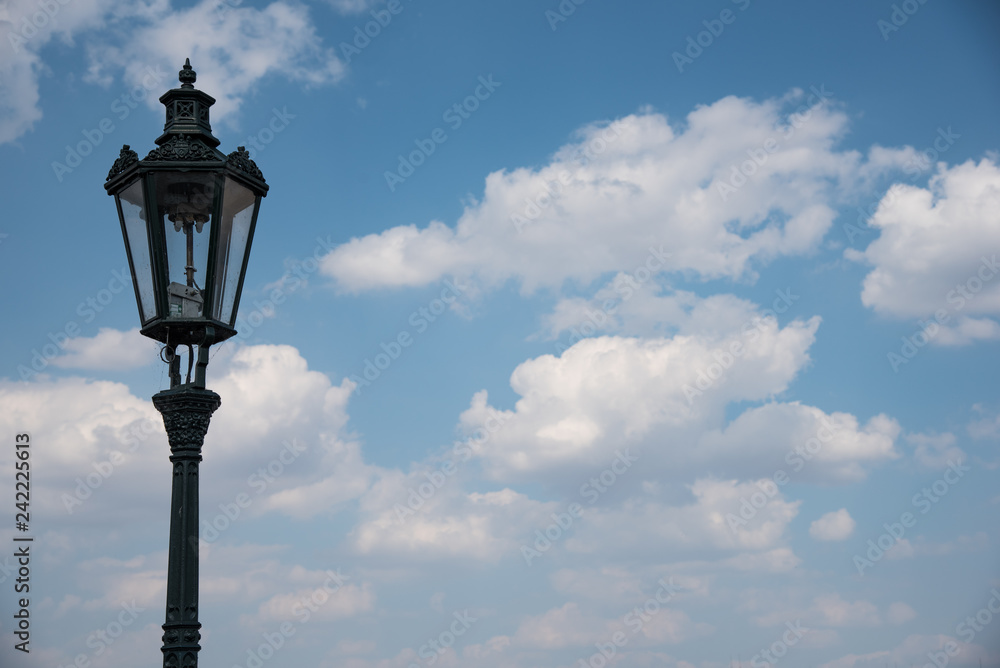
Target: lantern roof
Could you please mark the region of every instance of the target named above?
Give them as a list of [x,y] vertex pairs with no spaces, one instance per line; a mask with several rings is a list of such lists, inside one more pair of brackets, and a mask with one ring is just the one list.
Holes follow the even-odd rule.
[[220,141],[212,135],[210,121],[210,107],[217,101],[205,92],[195,89],[193,84],[198,78],[187,57],[183,67],[177,75],[181,84],[180,88],[170,89],[158,99],[166,108],[166,120],[163,133],[156,141],[157,145],[162,146],[178,136],[196,137],[213,148],[219,145]]
[[217,149],[220,142],[212,133],[210,122],[210,108],[217,100],[204,92],[193,87],[198,76],[187,58],[178,75],[180,86],[164,93],[158,100],[165,105],[166,118],[163,133],[155,141],[157,146],[140,161],[137,153],[128,145],[124,145],[108,174],[105,187],[110,193],[130,179],[134,166],[158,168],[171,168],[177,163],[185,163],[185,167],[203,168],[226,167],[265,196],[268,188],[262,173],[243,145],[228,155]]

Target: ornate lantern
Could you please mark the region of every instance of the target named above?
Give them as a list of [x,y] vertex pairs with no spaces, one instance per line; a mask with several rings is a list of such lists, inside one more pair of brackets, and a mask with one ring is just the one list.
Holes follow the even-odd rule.
[[197,345],[203,350],[236,334],[235,321],[260,202],[269,189],[261,173],[243,146],[227,156],[216,148],[220,142],[212,135],[208,113],[215,99],[192,86],[197,77],[188,60],[179,74],[180,86],[159,97],[166,108],[166,122],[156,147],[143,160],[126,144],[108,174],[105,189],[115,198],[133,280],[142,327],[140,333],[165,344],[173,380],[179,378],[174,350],[178,345]]

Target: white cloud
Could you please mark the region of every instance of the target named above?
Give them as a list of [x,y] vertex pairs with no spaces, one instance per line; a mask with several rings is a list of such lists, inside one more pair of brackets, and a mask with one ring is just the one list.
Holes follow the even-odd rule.
[[811,523],[809,530],[810,536],[819,541],[842,541],[851,536],[857,523],[844,508],[828,513]]
[[[796,321],[780,329],[773,320],[761,324],[752,338],[735,334],[722,339],[680,335],[667,339],[639,339],[608,336],[581,340],[558,357],[546,355],[521,363],[511,375],[511,386],[520,397],[513,411],[498,411],[488,405],[486,392],[478,393],[459,421],[466,433],[472,433],[492,418],[501,424],[483,444],[472,438],[468,444],[488,465],[491,475],[502,478],[563,468],[566,464],[594,467],[609,464],[616,447],[658,437],[664,428],[683,438],[675,440],[673,455],[683,460],[692,457],[683,440],[694,438],[698,427],[721,419],[722,408],[731,401],[760,400],[783,390],[808,360],[807,352],[819,324],[818,317],[806,322]],[[747,351],[731,361],[729,369],[708,387],[704,382],[719,364],[717,357],[738,341]],[[652,457],[663,458],[670,446],[660,444]]]
[[[213,416],[205,444],[204,477],[213,481],[202,490],[202,508],[211,509],[244,493],[253,498],[250,515],[270,510],[301,518],[334,510],[364,493],[377,469],[365,463],[358,443],[344,433],[347,403],[354,386],[348,379],[335,386],[325,374],[310,370],[296,349],[289,346],[248,346],[221,349],[210,367],[208,385],[222,396],[222,405]],[[31,382],[0,381],[0,424],[12,434],[33,424],[32,437],[50,445],[36,455],[47,474],[38,483],[37,508],[57,521],[92,522],[125,521],[153,511],[153,501],[169,497],[169,473],[164,459],[169,452],[160,416],[148,398],[135,397],[124,384],[75,378]],[[88,360],[98,360],[120,333],[110,330],[79,347]]]
[[[189,56],[198,76],[197,87],[210,93],[217,101],[212,110],[213,120],[223,120],[238,111],[243,99],[263,78],[274,75],[310,86],[336,82],[344,75],[345,67],[332,50],[324,46],[306,6],[277,0],[259,9],[242,4],[238,7],[216,0],[203,0],[192,6],[171,12],[168,6],[157,7],[119,26],[120,38],[110,42],[94,41],[89,48],[90,68],[88,77],[93,81],[106,80],[109,71],[124,70],[126,83],[141,86],[148,66],[164,67],[168,72],[177,71]],[[150,108],[161,108],[154,94],[146,97]],[[175,85],[171,79],[164,86]]]
[[1000,243],[1000,170],[994,160],[984,159],[977,164],[971,161],[949,168],[942,164],[926,188],[897,184],[886,193],[869,223],[880,230],[880,236],[863,251],[845,250],[845,257],[875,266],[865,279],[861,297],[864,304],[880,313],[904,318],[928,318],[940,312],[948,321],[931,339],[937,343],[957,345],[979,339],[1000,339],[1000,324],[986,316],[1000,315],[1000,281],[995,278],[999,270],[993,251]]
[[780,547],[753,553],[748,552],[742,553],[721,562],[722,566],[741,571],[748,571],[760,573],[786,573],[795,569],[802,563],[801,559],[795,555],[791,549],[786,547]]
[[9,0],[0,7],[0,29],[4,33],[3,46],[0,50],[0,144],[14,141],[34,126],[43,116],[39,103],[39,77],[47,72],[47,68],[39,53],[54,37],[71,44],[75,34],[100,25],[108,13],[125,4],[122,0],[75,0],[55,3],[51,16],[35,0]]
[[[219,378],[208,383],[222,398],[222,405],[213,416],[209,436],[212,442],[211,457],[228,481],[225,493],[229,498],[219,500],[231,501],[238,491],[259,499],[253,513],[274,510],[300,519],[328,512],[366,492],[377,469],[365,463],[360,445],[344,431],[348,420],[347,405],[355,384],[346,379],[334,386],[327,375],[309,369],[306,361],[294,347],[283,345],[260,345],[242,347],[219,354],[214,362]],[[252,485],[247,482],[256,471],[258,483]]]
[[525,647],[543,649],[555,649],[567,647],[587,646],[602,641],[611,636],[615,629],[613,624],[587,614],[574,602],[569,602],[558,608],[550,610],[539,616],[529,617],[521,622],[511,642],[512,647]]
[[519,543],[532,540],[531,531],[550,523],[546,513],[557,511],[557,503],[544,504],[509,489],[482,493],[464,493],[450,485],[412,512],[407,502],[409,490],[427,481],[414,476],[407,477],[393,474],[385,477],[362,502],[367,517],[352,531],[352,543],[360,554],[391,554],[424,559],[473,559],[483,562],[496,562],[503,558],[517,556]]
[[334,621],[353,616],[372,610],[376,599],[371,586],[368,582],[361,585],[351,584],[339,585],[323,572],[317,573],[315,586],[299,589],[295,591],[276,595],[261,603],[253,621],[264,625],[294,620],[301,621],[305,619],[324,621]]
[[148,365],[158,360],[159,344],[141,335],[138,328],[133,329],[125,332],[110,328],[100,328],[98,334],[93,337],[76,337],[68,340],[61,346],[67,353],[51,360],[53,365],[63,368],[94,370],[118,370],[134,368]]
[[34,126],[42,117],[42,111],[38,105],[39,97],[38,71],[42,69],[41,61],[36,54],[25,52],[18,59],[7,56],[8,50],[4,44],[3,52],[5,57],[0,57],[0,144],[14,141]]
[[[229,118],[239,109],[243,99],[267,75],[275,75],[310,86],[336,82],[344,75],[345,67],[332,50],[324,46],[306,6],[279,0],[259,9],[242,3],[203,0],[192,6],[174,11],[167,0],[76,0],[59,4],[51,19],[43,21],[32,18],[41,10],[34,0],[13,0],[0,9],[0,25],[8,24],[8,35],[0,55],[0,144],[16,140],[43,117],[39,102],[39,77],[47,70],[38,53],[55,37],[71,45],[81,41],[87,62],[85,79],[108,87],[120,69],[129,88],[144,87],[148,105],[159,109],[158,94],[177,82],[172,76],[148,79],[149,72],[176,71],[189,56],[199,74],[198,87],[207,91],[219,101],[213,108],[213,120]],[[362,1],[339,0],[344,11],[364,10]],[[109,40],[96,31],[98,27],[116,36]]]
[[915,618],[918,614],[908,605],[901,602],[893,602],[889,607],[887,613],[887,620],[894,625],[901,625]]
[[917,462],[924,467],[932,469],[943,469],[949,467],[949,462],[959,462],[967,459],[965,452],[956,446],[957,439],[953,433],[945,432],[946,433],[908,434],[904,437],[910,445],[915,447],[914,456]]
[[985,416],[969,423],[966,428],[969,435],[976,439],[994,439],[1000,436],[1000,412],[991,411],[986,409],[980,404],[973,405],[973,411],[979,415]]
[[340,13],[347,15],[362,13],[371,7],[381,4],[384,0],[328,0],[331,6]]
[[881,624],[881,618],[875,605],[868,601],[860,600],[852,602],[846,601],[838,594],[830,594],[816,597],[813,603],[813,610],[822,624],[835,627],[850,626],[876,626]]
[[[644,282],[628,271],[618,274],[588,299],[577,297],[560,299],[549,315],[543,317],[545,332],[550,338],[555,338],[562,332],[569,331],[571,343],[598,332],[620,333],[650,337],[670,332],[703,336],[719,336],[740,331],[744,326],[749,330],[766,315],[774,318],[774,313],[765,313],[755,304],[728,294],[718,294],[700,298],[692,292],[662,288],[647,278]],[[788,289],[779,291],[772,304],[785,314],[800,297]]]
[[[742,483],[732,480],[697,479],[690,487],[691,502],[673,505],[642,499],[630,499],[615,508],[586,507],[583,518],[574,527],[574,533],[565,540],[567,550],[577,553],[625,556],[671,555],[673,559],[705,549],[718,551],[720,556],[729,557],[733,551],[766,552],[782,546],[788,525],[798,512],[800,501],[788,502],[778,493],[747,522],[738,522],[741,500],[759,491],[759,486],[750,482]],[[757,568],[766,571],[773,571],[776,553],[759,559],[733,558],[741,562],[742,570]],[[779,561],[788,562],[789,556],[786,552]]]
[[[713,299],[698,303],[679,323],[682,332],[668,338],[634,338],[611,336],[583,339],[558,356],[544,355],[521,363],[511,375],[511,387],[520,397],[511,410],[491,406],[485,391],[477,393],[459,419],[460,430],[471,435],[463,444],[486,464],[486,473],[497,480],[539,479],[547,484],[575,490],[591,476],[609,466],[621,447],[632,446],[643,470],[666,482],[688,481],[707,469],[742,479],[770,478],[780,469],[798,481],[850,482],[864,479],[870,466],[899,457],[893,447],[900,425],[884,415],[874,416],[863,426],[849,413],[827,414],[816,408],[794,403],[771,402],[746,409],[722,429],[726,407],[733,402],[765,400],[783,391],[809,361],[808,351],[820,321],[792,321],[781,329],[774,319],[762,320],[745,301],[732,299]],[[640,486],[640,477],[625,484],[630,489]],[[735,325],[745,317],[750,329]]]
[[[946,657],[949,665],[978,666],[977,659],[983,660],[988,663],[995,660],[986,648],[980,645],[969,643],[947,635],[918,635],[914,634],[907,637],[892,649],[880,650],[861,655],[849,654],[823,664],[818,668],[884,668],[886,664],[903,666],[916,665],[926,665],[931,655]],[[954,653],[944,651],[945,645],[953,642],[955,649]]]
[[899,538],[896,542],[890,549],[885,552],[886,558],[893,560],[911,558],[916,554],[912,543],[906,538]]
[[622,632],[631,642],[626,651],[633,646],[676,644],[697,636],[704,636],[714,630],[710,624],[693,622],[687,613],[678,609],[658,605],[654,611],[634,618],[642,621],[641,628],[626,627],[621,619],[606,619],[572,601],[539,615],[524,618],[512,637],[500,637],[490,640],[495,644],[502,639],[502,644],[514,650],[539,649],[586,648],[592,652],[596,643],[608,643],[616,632]]
[[745,411],[723,429],[708,431],[701,437],[698,448],[703,466],[724,467],[728,471],[772,477],[778,469],[796,481],[853,482],[864,480],[868,467],[900,457],[893,447],[901,428],[895,420],[882,414],[874,416],[862,426],[854,415],[843,413],[827,414],[817,408],[794,402],[786,403],[772,402]]
[[[401,226],[352,240],[329,253],[321,270],[346,291],[432,283],[447,275],[473,276],[489,287],[515,278],[527,294],[542,286],[559,287],[566,279],[586,283],[608,272],[631,271],[644,264],[661,244],[670,257],[651,259],[654,271],[678,271],[697,278],[755,278],[755,267],[781,256],[805,254],[815,250],[832,223],[838,188],[854,188],[874,173],[900,165],[904,154],[881,154],[868,164],[856,152],[836,152],[831,147],[846,128],[847,116],[822,103],[810,109],[808,120],[797,128],[788,124],[784,109],[804,96],[795,90],[782,100],[754,101],[731,96],[691,111],[684,123],[671,126],[663,115],[644,111],[607,124],[594,124],[581,129],[576,142],[563,146],[543,168],[495,172],[487,176],[482,200],[467,207],[454,229],[434,220],[427,227]],[[719,193],[750,152],[763,152],[770,138],[779,146],[736,193]]]
[[[79,378],[16,383],[0,380],[0,426],[10,434],[30,429],[33,440],[47,444],[34,452],[38,468],[46,473],[35,482],[33,509],[48,517],[55,526],[63,522],[83,523],[107,521],[111,518],[121,519],[148,511],[149,497],[159,492],[169,493],[169,474],[160,465],[162,475],[155,479],[146,478],[162,460],[154,455],[168,453],[161,418],[149,401],[135,397],[124,384],[102,381],[89,381]],[[120,504],[121,494],[135,494],[133,503]],[[8,473],[13,479],[13,465],[11,461]]]

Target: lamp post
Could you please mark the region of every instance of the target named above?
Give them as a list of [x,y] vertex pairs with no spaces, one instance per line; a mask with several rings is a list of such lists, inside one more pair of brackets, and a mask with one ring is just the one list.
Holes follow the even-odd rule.
[[[143,335],[165,344],[160,356],[169,364],[170,389],[159,392],[151,399],[164,420],[173,464],[166,605],[162,652],[164,668],[197,668],[200,636],[198,616],[198,544],[199,500],[198,473],[202,447],[212,414],[221,404],[220,396],[204,387],[209,347],[236,335],[235,321],[260,202],[269,189],[259,169],[242,146],[227,156],[217,149],[220,142],[210,133],[209,110],[215,99],[193,87],[197,77],[188,60],[179,74],[180,86],[159,97],[166,109],[164,132],[143,160],[126,144],[108,174],[105,188],[115,199],[136,295]],[[188,348],[187,376],[182,384],[179,346]]]

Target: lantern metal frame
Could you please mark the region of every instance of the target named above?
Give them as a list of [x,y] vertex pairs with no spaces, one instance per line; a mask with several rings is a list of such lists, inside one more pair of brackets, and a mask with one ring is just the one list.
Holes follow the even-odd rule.
[[[142,326],[141,333],[164,344],[170,349],[183,345],[206,347],[236,335],[235,323],[261,201],[269,189],[262,174],[243,146],[227,156],[216,148],[220,142],[211,133],[209,110],[216,99],[193,87],[196,75],[188,60],[179,74],[181,87],[169,91],[159,98],[166,108],[166,121],[163,134],[156,140],[157,146],[143,160],[126,144],[106,177],[105,190],[115,198]],[[208,215],[207,261],[200,291],[201,315],[171,313],[170,280],[171,265],[176,266],[177,258],[168,256],[168,239],[165,227],[164,185],[171,175],[187,176],[192,184],[208,185],[212,194],[201,202]],[[220,283],[233,275],[227,266],[227,275],[222,275],[219,262],[225,198],[239,195],[238,188],[244,188],[253,198],[253,207],[232,296],[232,306],[225,318],[219,317],[221,304],[214,303],[225,292]],[[128,228],[129,215],[123,208],[123,197],[139,183],[140,214],[146,239],[133,239],[139,227]],[[228,251],[234,248],[231,239],[226,239]],[[142,258],[135,257],[136,252],[147,254]]]

